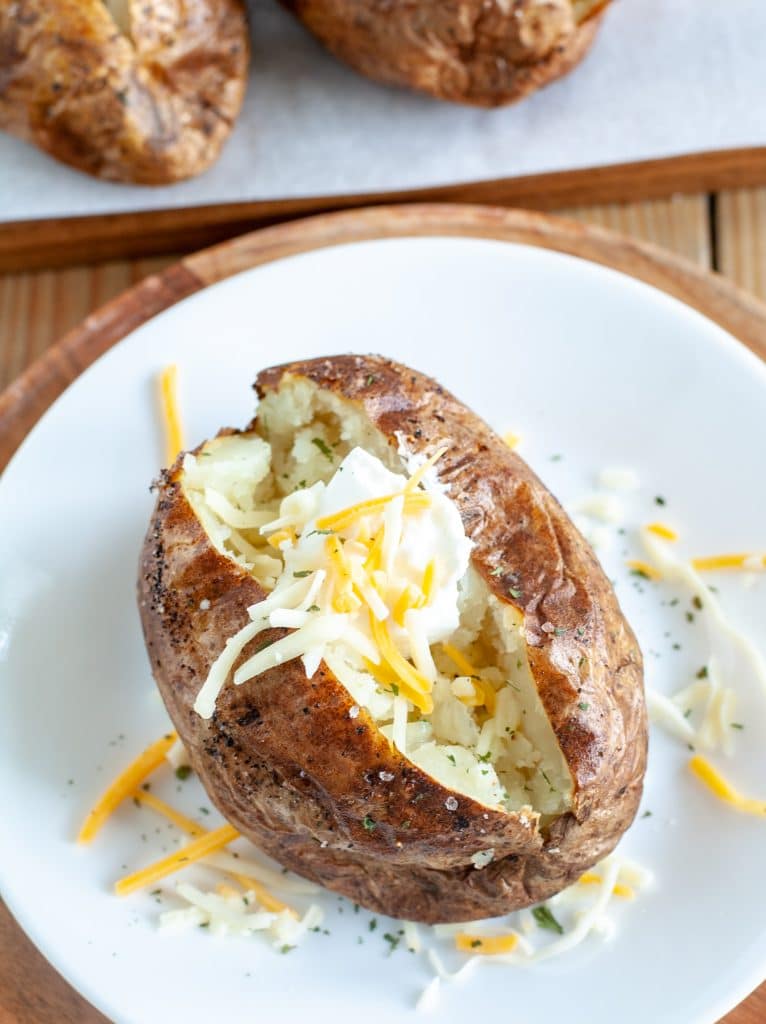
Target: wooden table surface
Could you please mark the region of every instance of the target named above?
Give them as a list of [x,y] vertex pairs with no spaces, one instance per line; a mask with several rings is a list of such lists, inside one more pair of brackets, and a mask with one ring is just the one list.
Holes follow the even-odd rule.
[[[766,188],[695,195],[682,195],[630,204],[582,207],[563,209],[560,213],[665,247],[707,269],[717,270],[754,295],[766,300]],[[52,343],[87,314],[140,279],[174,261],[172,257],[157,257],[70,268],[0,276],[0,390],[5,388]],[[86,1006],[45,964],[4,911],[0,913],[0,947],[15,949],[12,961],[0,962],[0,1024],[94,1024],[104,1019]],[[763,1024],[766,1020],[766,989],[731,1016],[731,1024]],[[40,992],[40,977],[45,977],[46,992]]]

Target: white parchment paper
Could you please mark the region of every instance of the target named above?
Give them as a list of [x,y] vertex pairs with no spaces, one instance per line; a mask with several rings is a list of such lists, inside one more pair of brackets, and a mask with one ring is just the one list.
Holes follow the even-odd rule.
[[65,167],[15,139],[0,134],[0,221],[188,206],[219,202],[406,189],[621,162],[720,148],[766,145],[766,4],[761,0],[615,0],[590,56],[572,74],[514,107],[489,111],[461,108],[367,81],[335,61],[273,0],[254,0],[254,65],[243,114],[218,164],[200,178],[171,187],[149,188],[98,182]]

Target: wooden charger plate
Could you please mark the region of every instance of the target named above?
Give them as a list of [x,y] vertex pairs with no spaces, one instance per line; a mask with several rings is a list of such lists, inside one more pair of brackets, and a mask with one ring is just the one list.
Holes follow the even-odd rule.
[[[91,315],[53,347],[0,396],[0,471],[4,468],[31,428],[68,385],[102,354],[144,322],[188,296],[237,273],[294,254],[350,242],[398,236],[465,236],[521,243],[571,254],[612,268],[642,280],[683,301],[729,331],[756,354],[766,360],[766,307],[728,282],[658,248],[593,227],[539,213],[482,206],[421,204],[373,208],[323,215],[253,232],[190,256],[133,287]],[[0,1024],[104,1024],[105,1018],[81,998],[40,955],[0,903]],[[724,1019],[726,1024],[762,1024],[766,1019],[766,983]]]

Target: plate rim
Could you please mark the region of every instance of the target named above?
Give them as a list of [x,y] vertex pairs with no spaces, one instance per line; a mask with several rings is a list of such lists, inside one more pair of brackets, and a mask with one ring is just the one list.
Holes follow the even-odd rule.
[[641,281],[682,302],[717,324],[766,362],[766,305],[723,277],[650,243],[636,241],[604,228],[545,213],[472,204],[414,203],[370,207],[313,216],[256,230],[191,254],[126,290],[82,320],[32,364],[0,397],[0,473],[40,418],[75,379],[99,357],[140,326],[187,297],[240,272],[294,255],[344,244],[387,238],[424,237],[462,237],[492,239],[565,253],[607,267]]

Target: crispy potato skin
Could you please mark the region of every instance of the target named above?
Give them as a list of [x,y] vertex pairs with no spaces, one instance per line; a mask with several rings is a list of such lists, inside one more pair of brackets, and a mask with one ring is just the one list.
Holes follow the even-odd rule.
[[[474,543],[474,563],[498,598],[523,608],[530,662],[543,702],[569,764],[575,786],[574,808],[547,828],[539,830],[537,817],[493,811],[458,793],[455,811],[445,805],[450,792],[392,750],[363,710],[351,718],[352,698],[323,664],[315,678],[307,681],[300,663],[288,663],[238,687],[225,686],[211,721],[198,718],[191,705],[224,641],[248,621],[246,608],[265,596],[258,583],[213,548],[179,486],[180,463],[164,476],[142,554],[138,583],[140,611],[152,669],[171,716],[214,803],[253,842],[288,867],[376,911],[425,922],[470,920],[500,914],[548,898],[608,853],[633,819],[641,796],[647,740],[640,651],[600,565],[554,499],[526,465],[482,421],[431,379],[380,357],[341,356],[269,369],[258,376],[259,395],[276,388],[287,375],[303,376],[359,405],[395,449],[402,439],[409,449],[431,452],[442,440],[452,444],[438,466]],[[473,869],[471,854],[492,847],[496,858],[482,870]],[[242,654],[248,658],[266,639],[259,636]],[[506,568],[504,575],[490,575],[499,564]]]
[[57,159],[102,179],[160,185],[199,174],[216,159],[240,109],[245,90],[249,52],[248,29],[242,0],[129,0],[130,38],[120,31],[102,0],[18,0],[0,5],[0,127],[36,145]]
[[386,0],[281,0],[334,55],[369,77],[385,83],[412,87],[444,100],[489,107],[512,103],[570,71],[585,55],[596,34],[604,1],[574,4],[567,0]]

